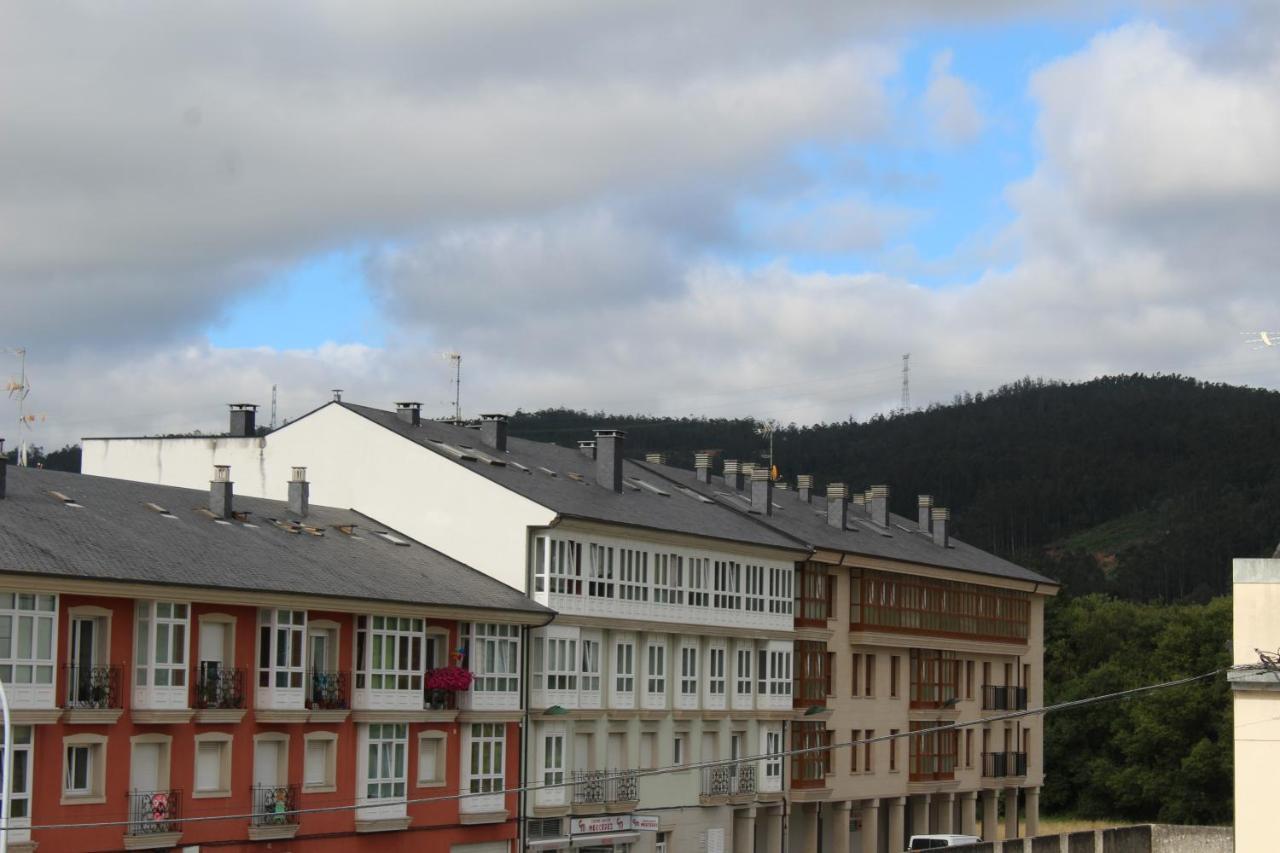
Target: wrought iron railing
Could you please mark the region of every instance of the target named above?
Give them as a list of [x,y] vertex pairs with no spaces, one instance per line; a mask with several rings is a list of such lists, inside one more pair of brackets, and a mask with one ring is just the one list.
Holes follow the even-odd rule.
[[349,689],[349,672],[313,670],[309,672],[308,682],[307,705],[311,710],[346,710],[350,708]]
[[1027,710],[1027,691],[1025,687],[995,685],[983,685],[983,710]]
[[989,752],[983,754],[983,776],[987,778],[1000,778],[1026,775],[1027,757],[1026,752]]
[[66,674],[67,693],[64,707],[68,709],[117,709],[122,707],[119,690],[120,678],[120,668],[116,666],[84,666],[66,665],[62,668]]
[[739,762],[702,768],[702,795],[706,797],[730,797],[756,794],[756,774],[757,768],[755,762]]
[[241,709],[245,707],[244,685],[245,681],[245,670],[237,668],[206,667],[199,672],[196,683],[195,706],[199,709]]
[[636,770],[602,770],[600,771],[573,771],[572,776],[574,804],[626,803],[638,801],[638,784]]
[[179,831],[181,790],[147,791],[134,790],[127,793],[129,821],[126,834],[132,836],[151,835]]
[[251,825],[258,827],[267,826],[290,825],[298,823],[297,804],[298,789],[297,785],[269,786],[256,785],[251,788],[252,813]]

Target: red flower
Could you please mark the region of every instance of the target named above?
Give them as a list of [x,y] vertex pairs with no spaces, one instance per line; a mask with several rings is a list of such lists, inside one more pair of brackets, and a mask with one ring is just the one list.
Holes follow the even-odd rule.
[[448,666],[430,671],[427,676],[426,684],[427,688],[433,690],[464,691],[470,688],[473,678],[472,672],[457,666]]

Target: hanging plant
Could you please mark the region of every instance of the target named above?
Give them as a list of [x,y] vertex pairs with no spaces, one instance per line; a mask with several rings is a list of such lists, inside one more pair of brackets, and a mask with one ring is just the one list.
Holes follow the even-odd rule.
[[427,676],[426,685],[428,689],[460,692],[468,690],[471,685],[473,678],[472,672],[459,666],[448,666],[430,671]]

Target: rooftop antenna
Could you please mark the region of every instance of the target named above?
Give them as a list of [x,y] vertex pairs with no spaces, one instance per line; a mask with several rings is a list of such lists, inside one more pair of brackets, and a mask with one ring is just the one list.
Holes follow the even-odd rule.
[[332,389],[333,401],[337,402],[341,402],[343,390],[344,389],[336,388]]
[[756,430],[757,434],[767,438],[769,443],[768,457],[769,461],[769,475],[770,479],[775,479],[774,452],[774,434],[779,424],[774,418],[768,418],[757,426]]
[[906,353],[902,355],[902,375],[901,398],[901,406],[900,411],[904,414],[910,411],[909,372],[909,365],[910,353]]
[[460,394],[461,368],[462,353],[453,349],[442,353],[442,358],[452,363],[454,370],[454,377],[452,381],[455,387],[454,414],[454,424],[461,424]]
[[272,387],[271,406],[270,429],[275,430],[277,423],[277,392],[278,386],[274,383]]
[[25,400],[29,394],[30,388],[25,371],[26,347],[10,347],[2,350],[7,353],[17,355],[20,361],[20,375],[17,381],[10,380],[7,384],[7,388],[10,398],[17,401],[19,413],[19,434],[18,465],[24,467],[28,465],[28,445],[21,428],[30,429],[30,422],[25,413]]

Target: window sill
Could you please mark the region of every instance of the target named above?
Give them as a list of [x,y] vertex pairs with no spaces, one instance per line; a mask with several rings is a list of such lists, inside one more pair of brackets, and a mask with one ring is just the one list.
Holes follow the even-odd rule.
[[105,795],[96,793],[78,794],[68,794],[64,792],[61,797],[60,802],[61,805],[78,805],[101,804],[106,802]]
[[330,782],[324,783],[312,783],[310,784],[304,783],[302,787],[302,793],[308,794],[315,793],[332,793],[337,791],[336,783]]
[[415,783],[415,787],[420,788],[438,788],[443,787],[447,784],[444,780],[426,781],[419,780]]
[[202,799],[227,798],[231,796],[231,791],[227,789],[207,790],[209,791],[194,790],[191,795],[192,799]]

